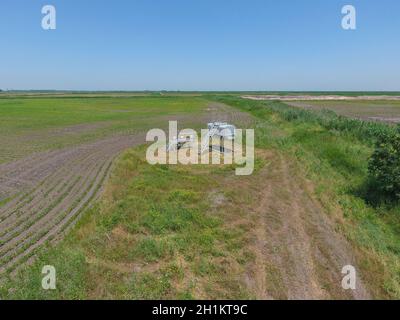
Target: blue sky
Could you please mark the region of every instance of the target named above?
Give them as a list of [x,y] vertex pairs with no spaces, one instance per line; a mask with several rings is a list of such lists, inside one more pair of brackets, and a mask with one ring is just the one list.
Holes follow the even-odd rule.
[[[0,0],[0,88],[5,89],[123,90],[355,90],[400,90],[400,0],[275,0],[79,0]],[[341,7],[346,4],[353,4],[357,10],[357,31],[346,31],[341,28]],[[55,5],[57,12],[57,30],[45,31],[41,28],[41,7],[47,4]]]

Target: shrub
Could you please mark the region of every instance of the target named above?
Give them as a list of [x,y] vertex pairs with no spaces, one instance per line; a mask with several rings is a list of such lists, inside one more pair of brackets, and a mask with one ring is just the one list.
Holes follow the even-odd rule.
[[381,133],[377,140],[375,150],[370,159],[368,168],[370,176],[371,183],[376,192],[392,200],[400,200],[400,125],[396,131],[391,133]]

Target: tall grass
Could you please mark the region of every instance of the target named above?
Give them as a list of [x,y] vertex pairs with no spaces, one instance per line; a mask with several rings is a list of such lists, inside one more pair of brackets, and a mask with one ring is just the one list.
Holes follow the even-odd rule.
[[256,105],[252,100],[239,100],[233,97],[227,97],[217,96],[213,99],[239,107],[243,110],[247,111],[259,116],[274,113],[279,114],[283,119],[287,121],[300,123],[305,122],[311,124],[317,124],[328,130],[335,130],[344,133],[348,133],[363,142],[373,145],[379,135],[393,133],[397,132],[395,128],[384,123],[378,122],[371,122],[350,118],[336,114],[334,111],[328,110],[314,111],[316,110],[306,110],[301,108],[293,107],[279,101],[258,101]]

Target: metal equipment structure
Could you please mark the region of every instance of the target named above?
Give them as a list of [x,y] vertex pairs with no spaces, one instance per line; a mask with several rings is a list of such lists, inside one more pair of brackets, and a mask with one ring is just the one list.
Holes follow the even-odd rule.
[[[206,150],[210,148],[210,139],[216,137],[220,137],[220,151],[224,152],[223,144],[224,140],[234,141],[236,134],[236,126],[232,125],[225,122],[213,122],[207,124],[208,130],[206,136],[202,137],[203,138],[200,149],[199,154],[203,154]],[[194,140],[194,136],[190,134],[182,134],[177,137],[173,137],[173,138],[169,143],[167,150],[169,151],[181,149],[185,144],[193,144]]]
[[182,148],[185,144],[190,143],[190,144],[194,142],[194,138],[193,135],[186,135],[184,134],[177,137],[173,137],[172,142],[171,140],[168,146],[168,152],[174,150],[178,150]]
[[209,141],[214,137],[219,137],[220,139],[220,151],[224,153],[223,143],[224,139],[233,141],[235,139],[236,133],[236,127],[233,125],[229,124],[225,122],[211,122],[213,123],[208,123],[208,132],[207,136],[203,138],[203,140],[201,144],[200,154],[204,153],[210,146]]
[[[210,148],[210,139],[215,137],[219,137],[220,141],[220,151],[224,153],[224,140],[234,141],[236,134],[236,128],[234,125],[224,122],[211,122],[207,124],[208,131],[206,135],[202,139],[199,154],[203,154],[206,150]],[[170,141],[168,147],[168,151],[178,150],[182,148],[185,144],[193,144],[194,140],[193,135],[189,134],[182,134],[177,137],[173,137],[172,141]]]

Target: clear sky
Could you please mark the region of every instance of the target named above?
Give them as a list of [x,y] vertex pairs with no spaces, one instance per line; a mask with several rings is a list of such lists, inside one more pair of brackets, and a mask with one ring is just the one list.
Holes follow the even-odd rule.
[[[350,90],[385,90],[400,91],[400,0],[394,0],[191,0],[0,0],[0,89],[122,90]],[[344,31],[341,26],[341,7],[347,4],[353,4],[357,10],[357,31]],[[42,6],[48,4],[55,5],[57,12],[57,30],[46,31],[41,28]]]

